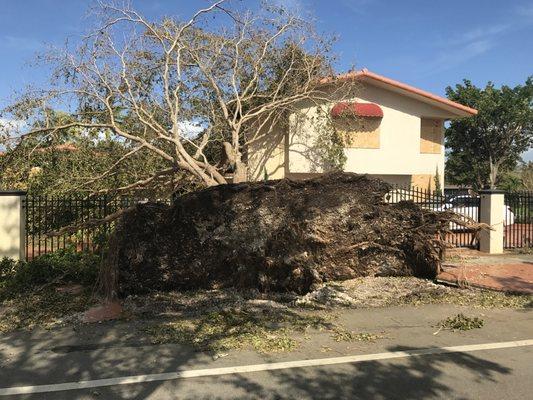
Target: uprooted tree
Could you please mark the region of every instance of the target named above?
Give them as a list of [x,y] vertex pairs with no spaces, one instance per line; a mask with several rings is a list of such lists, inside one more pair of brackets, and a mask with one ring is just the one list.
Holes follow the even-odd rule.
[[[20,101],[3,111],[11,119],[26,121],[26,133],[4,135],[3,143],[11,152],[24,147],[20,144],[37,137],[35,146],[57,139],[67,131],[95,138],[105,136],[120,144],[122,149],[106,167],[84,177],[86,186],[101,191],[94,183],[116,173],[118,169],[146,153],[156,166],[126,177],[128,182],[111,189],[115,191],[129,191],[152,186],[163,186],[172,189],[178,180],[188,176],[204,187],[226,183],[230,174],[234,183],[247,180],[247,149],[276,126],[287,122],[287,117],[302,101],[322,103],[333,96],[340,97],[353,95],[353,82],[336,83],[332,69],[331,42],[315,34],[308,23],[282,9],[267,6],[258,15],[241,9],[229,0],[219,0],[198,11],[188,21],[166,18],[160,21],[149,21],[132,9],[102,3],[97,11],[98,27],[75,49],[49,53],[41,59],[53,67],[52,86],[46,90],[32,90],[22,95]],[[69,118],[56,119],[54,110],[68,110]]]
[[366,276],[413,276],[434,278],[438,273],[451,221],[461,225],[467,224],[460,216],[450,212],[438,212],[424,209],[412,202],[389,203],[387,199],[392,187],[383,181],[360,175],[337,172],[302,181],[280,180],[215,186],[181,196],[171,205],[151,203],[141,204],[124,214],[110,242],[110,250],[100,274],[101,292],[110,298],[155,290],[174,290],[228,287],[251,288],[263,291],[287,291],[306,293],[324,282]]

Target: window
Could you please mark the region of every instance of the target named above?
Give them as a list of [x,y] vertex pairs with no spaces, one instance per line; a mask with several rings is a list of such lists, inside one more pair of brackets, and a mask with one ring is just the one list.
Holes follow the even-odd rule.
[[420,150],[421,153],[436,154],[441,154],[442,150],[443,134],[443,121],[439,119],[435,119],[421,118],[421,127]]
[[346,148],[355,148],[380,149],[380,128],[381,119],[373,118],[359,117],[356,119],[346,119],[335,121],[335,127],[340,135]]

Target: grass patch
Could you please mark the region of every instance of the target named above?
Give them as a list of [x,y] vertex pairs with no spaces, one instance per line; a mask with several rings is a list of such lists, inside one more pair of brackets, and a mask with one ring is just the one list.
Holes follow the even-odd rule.
[[464,331],[483,328],[484,323],[483,319],[476,317],[468,317],[461,313],[460,313],[455,316],[447,318],[439,323],[438,328],[443,329],[455,331],[459,330]]
[[77,295],[57,292],[54,288],[50,288],[37,292],[30,292],[11,297],[11,298],[0,303],[0,333],[4,333],[19,329],[25,329],[30,330],[38,327],[51,328],[65,322],[65,318],[76,313],[84,311],[92,302],[90,291],[86,290]]
[[261,353],[269,353],[289,351],[294,350],[300,343],[292,337],[295,332],[304,333],[309,329],[331,329],[333,325],[329,318],[313,315],[302,314],[287,310],[264,310],[254,311],[234,309],[216,311],[178,321],[173,321],[156,324],[146,328],[146,332],[150,335],[152,342],[157,344],[168,343],[179,343],[193,346],[198,350],[221,351],[233,349],[251,348]]

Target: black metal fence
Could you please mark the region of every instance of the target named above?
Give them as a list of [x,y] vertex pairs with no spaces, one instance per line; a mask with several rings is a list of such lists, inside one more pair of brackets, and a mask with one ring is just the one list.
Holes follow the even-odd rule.
[[[459,189],[445,190],[444,193],[413,187],[395,187],[387,196],[387,201],[393,203],[405,200],[414,202],[423,208],[435,211],[451,210],[465,217],[465,219],[471,219],[475,221],[479,221],[479,216],[480,200],[478,195],[468,190]],[[473,231],[451,222],[450,231],[446,239],[450,244],[456,247],[467,247],[478,248],[478,241]]]
[[[127,208],[136,203],[150,201],[170,202],[170,199],[151,199],[139,197],[117,197],[101,196],[91,197],[73,196],[63,197],[28,195],[25,202],[26,220],[26,258],[31,259],[40,255],[67,248],[77,251],[93,251],[101,245],[112,227],[112,223],[101,224],[92,228],[82,226],[92,220],[100,220],[122,209]],[[479,197],[465,192],[447,192],[443,193],[414,187],[394,187],[387,195],[385,200],[391,203],[407,200],[412,201],[424,208],[436,211],[451,210],[479,222]],[[531,229],[531,194],[523,194],[506,197],[507,201],[513,203],[512,210],[518,210],[517,221],[530,221],[521,223],[517,230],[507,231],[506,246],[510,247],[509,243],[520,243],[533,237]],[[452,223],[450,235],[446,239],[455,247],[476,247],[477,243],[472,232]],[[62,232],[61,228],[79,226],[75,231]],[[55,235],[49,234],[56,231]]]
[[[412,200],[422,207],[434,210],[452,210],[458,214],[479,222],[480,218],[480,196],[471,189],[446,189],[443,195],[427,190],[416,188],[396,188],[390,192],[390,201]],[[508,249],[533,247],[533,191],[517,191],[515,192],[506,192],[504,196],[504,240],[504,248]],[[447,239],[452,244],[457,247],[478,247],[478,240],[472,232],[453,223],[450,228],[452,232]]]
[[533,246],[533,192],[522,191],[520,192],[506,192],[504,198],[504,248],[521,248]]
[[[82,226],[90,221],[100,220],[122,209],[127,208],[136,203],[149,201],[145,198],[133,197],[115,197],[103,196],[91,197],[73,196],[63,197],[28,195],[25,201],[26,223],[26,259],[31,259],[37,256],[61,249],[70,248],[76,251],[94,251],[105,239],[113,223],[100,224],[93,227],[85,227],[60,233],[62,228],[78,226]],[[50,235],[51,231],[57,234]]]

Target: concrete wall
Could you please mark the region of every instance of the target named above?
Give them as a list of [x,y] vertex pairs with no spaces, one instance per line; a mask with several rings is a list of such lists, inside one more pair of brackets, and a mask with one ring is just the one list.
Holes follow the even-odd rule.
[[23,259],[25,255],[25,215],[23,205],[25,194],[20,192],[0,192],[0,258],[7,257],[18,259]]
[[504,250],[504,220],[505,216],[502,211],[504,208],[504,192],[497,190],[486,190],[480,192],[480,199],[479,222],[487,224],[490,228],[490,230],[486,229],[481,231],[479,235],[480,247],[480,251],[492,254],[502,254]]

